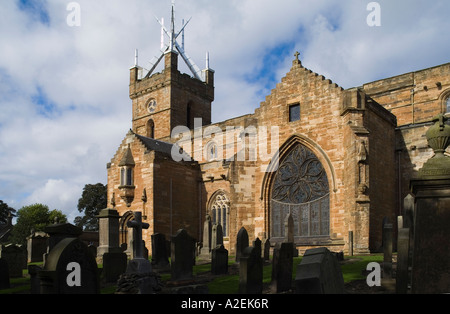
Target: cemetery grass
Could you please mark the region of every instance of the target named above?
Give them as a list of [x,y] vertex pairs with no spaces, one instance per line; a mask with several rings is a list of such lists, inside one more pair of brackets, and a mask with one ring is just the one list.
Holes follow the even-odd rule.
[[[208,285],[209,294],[237,294],[239,285],[239,264],[235,264],[235,256],[230,256],[229,259],[228,275],[211,275],[210,268],[210,263],[198,264],[193,267],[194,280]],[[381,289],[374,290],[369,289],[366,284],[366,268],[368,263],[373,262],[382,263],[383,259],[383,254],[371,254],[373,255],[347,257],[340,262],[346,289],[349,293],[384,293]],[[31,284],[27,269],[23,269],[23,278],[10,278],[11,288],[0,290],[0,294],[29,294],[31,289]],[[265,262],[263,269],[263,293],[269,293],[269,286],[271,281],[272,267],[271,263]],[[116,286],[113,284],[101,287],[101,294],[115,294]],[[295,280],[297,267],[303,257],[295,257],[293,261],[293,280]],[[170,281],[170,272],[165,272],[160,274],[163,283]],[[103,266],[99,265],[100,269]]]

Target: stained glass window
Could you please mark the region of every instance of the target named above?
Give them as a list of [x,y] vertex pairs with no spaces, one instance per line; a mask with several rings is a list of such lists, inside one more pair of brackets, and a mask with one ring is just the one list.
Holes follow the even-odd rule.
[[291,213],[294,219],[294,234],[298,237],[305,237],[324,236],[329,235],[329,187],[326,173],[321,163],[312,151],[303,145],[297,145],[281,162],[280,166],[275,176],[272,188],[271,204],[272,226],[272,237],[285,237],[284,222],[288,214]]

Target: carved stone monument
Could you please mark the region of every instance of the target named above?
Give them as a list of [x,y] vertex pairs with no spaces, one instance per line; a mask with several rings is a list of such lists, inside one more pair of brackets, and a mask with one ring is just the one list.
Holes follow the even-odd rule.
[[415,203],[414,212],[412,274],[412,293],[428,294],[443,293],[450,293],[450,287],[450,235],[450,157],[446,156],[445,152],[450,143],[450,127],[446,122],[447,118],[442,115],[438,115],[433,119],[434,124],[426,133],[429,146],[434,150],[435,155],[427,161],[419,171],[417,177],[411,180],[410,184]]

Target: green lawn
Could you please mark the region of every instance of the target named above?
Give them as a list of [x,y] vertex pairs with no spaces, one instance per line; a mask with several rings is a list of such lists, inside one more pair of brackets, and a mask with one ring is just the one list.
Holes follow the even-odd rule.
[[[383,254],[378,254],[376,255],[360,256],[346,257],[346,262],[341,265],[344,281],[346,283],[356,280],[366,279],[365,278],[362,273],[366,268],[367,264],[371,262],[376,262],[381,263],[383,259]],[[233,275],[228,275],[218,276],[208,284],[209,292],[212,294],[234,294],[238,293],[239,279],[238,273]],[[30,280],[27,269],[24,269],[22,278],[14,278],[10,279],[11,287],[10,289],[0,290],[0,294],[10,294],[29,293],[30,289]],[[270,283],[271,279],[272,268],[271,263],[263,266],[263,283]],[[210,264],[203,264],[201,265],[195,265],[193,271],[194,275],[204,274],[210,272]],[[295,279],[297,266],[301,261],[302,257],[295,257],[293,263],[293,279]],[[112,286],[104,287],[101,292],[105,294],[109,294],[114,293],[116,287]],[[170,280],[170,273],[166,273],[161,276],[162,281],[166,281]],[[235,262],[235,258],[231,255],[229,261],[229,267],[233,266]]]

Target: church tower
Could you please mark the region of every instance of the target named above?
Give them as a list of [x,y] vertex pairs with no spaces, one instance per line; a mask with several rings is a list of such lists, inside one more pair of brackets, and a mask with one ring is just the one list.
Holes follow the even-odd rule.
[[[202,118],[202,125],[207,125],[211,123],[211,104],[214,99],[214,71],[209,68],[209,57],[206,58],[206,69],[202,71],[193,63],[184,50],[184,29],[187,24],[183,24],[181,31],[175,33],[174,12],[174,7],[172,4],[172,16],[170,30],[166,29],[163,22],[159,21],[162,28],[162,37],[169,36],[169,44],[165,46],[163,37],[160,43],[163,51],[151,70],[146,73],[144,69],[138,65],[138,58],[136,50],[135,66],[130,69],[130,85],[129,94],[132,101],[132,129],[136,134],[169,142],[172,130],[175,126],[185,126],[192,130],[194,126],[194,118]],[[178,60],[180,55],[191,71],[193,76],[182,73],[178,70]],[[164,57],[164,69],[159,73],[152,73],[156,66]],[[183,41],[182,45],[178,45],[177,38],[182,35]]]

